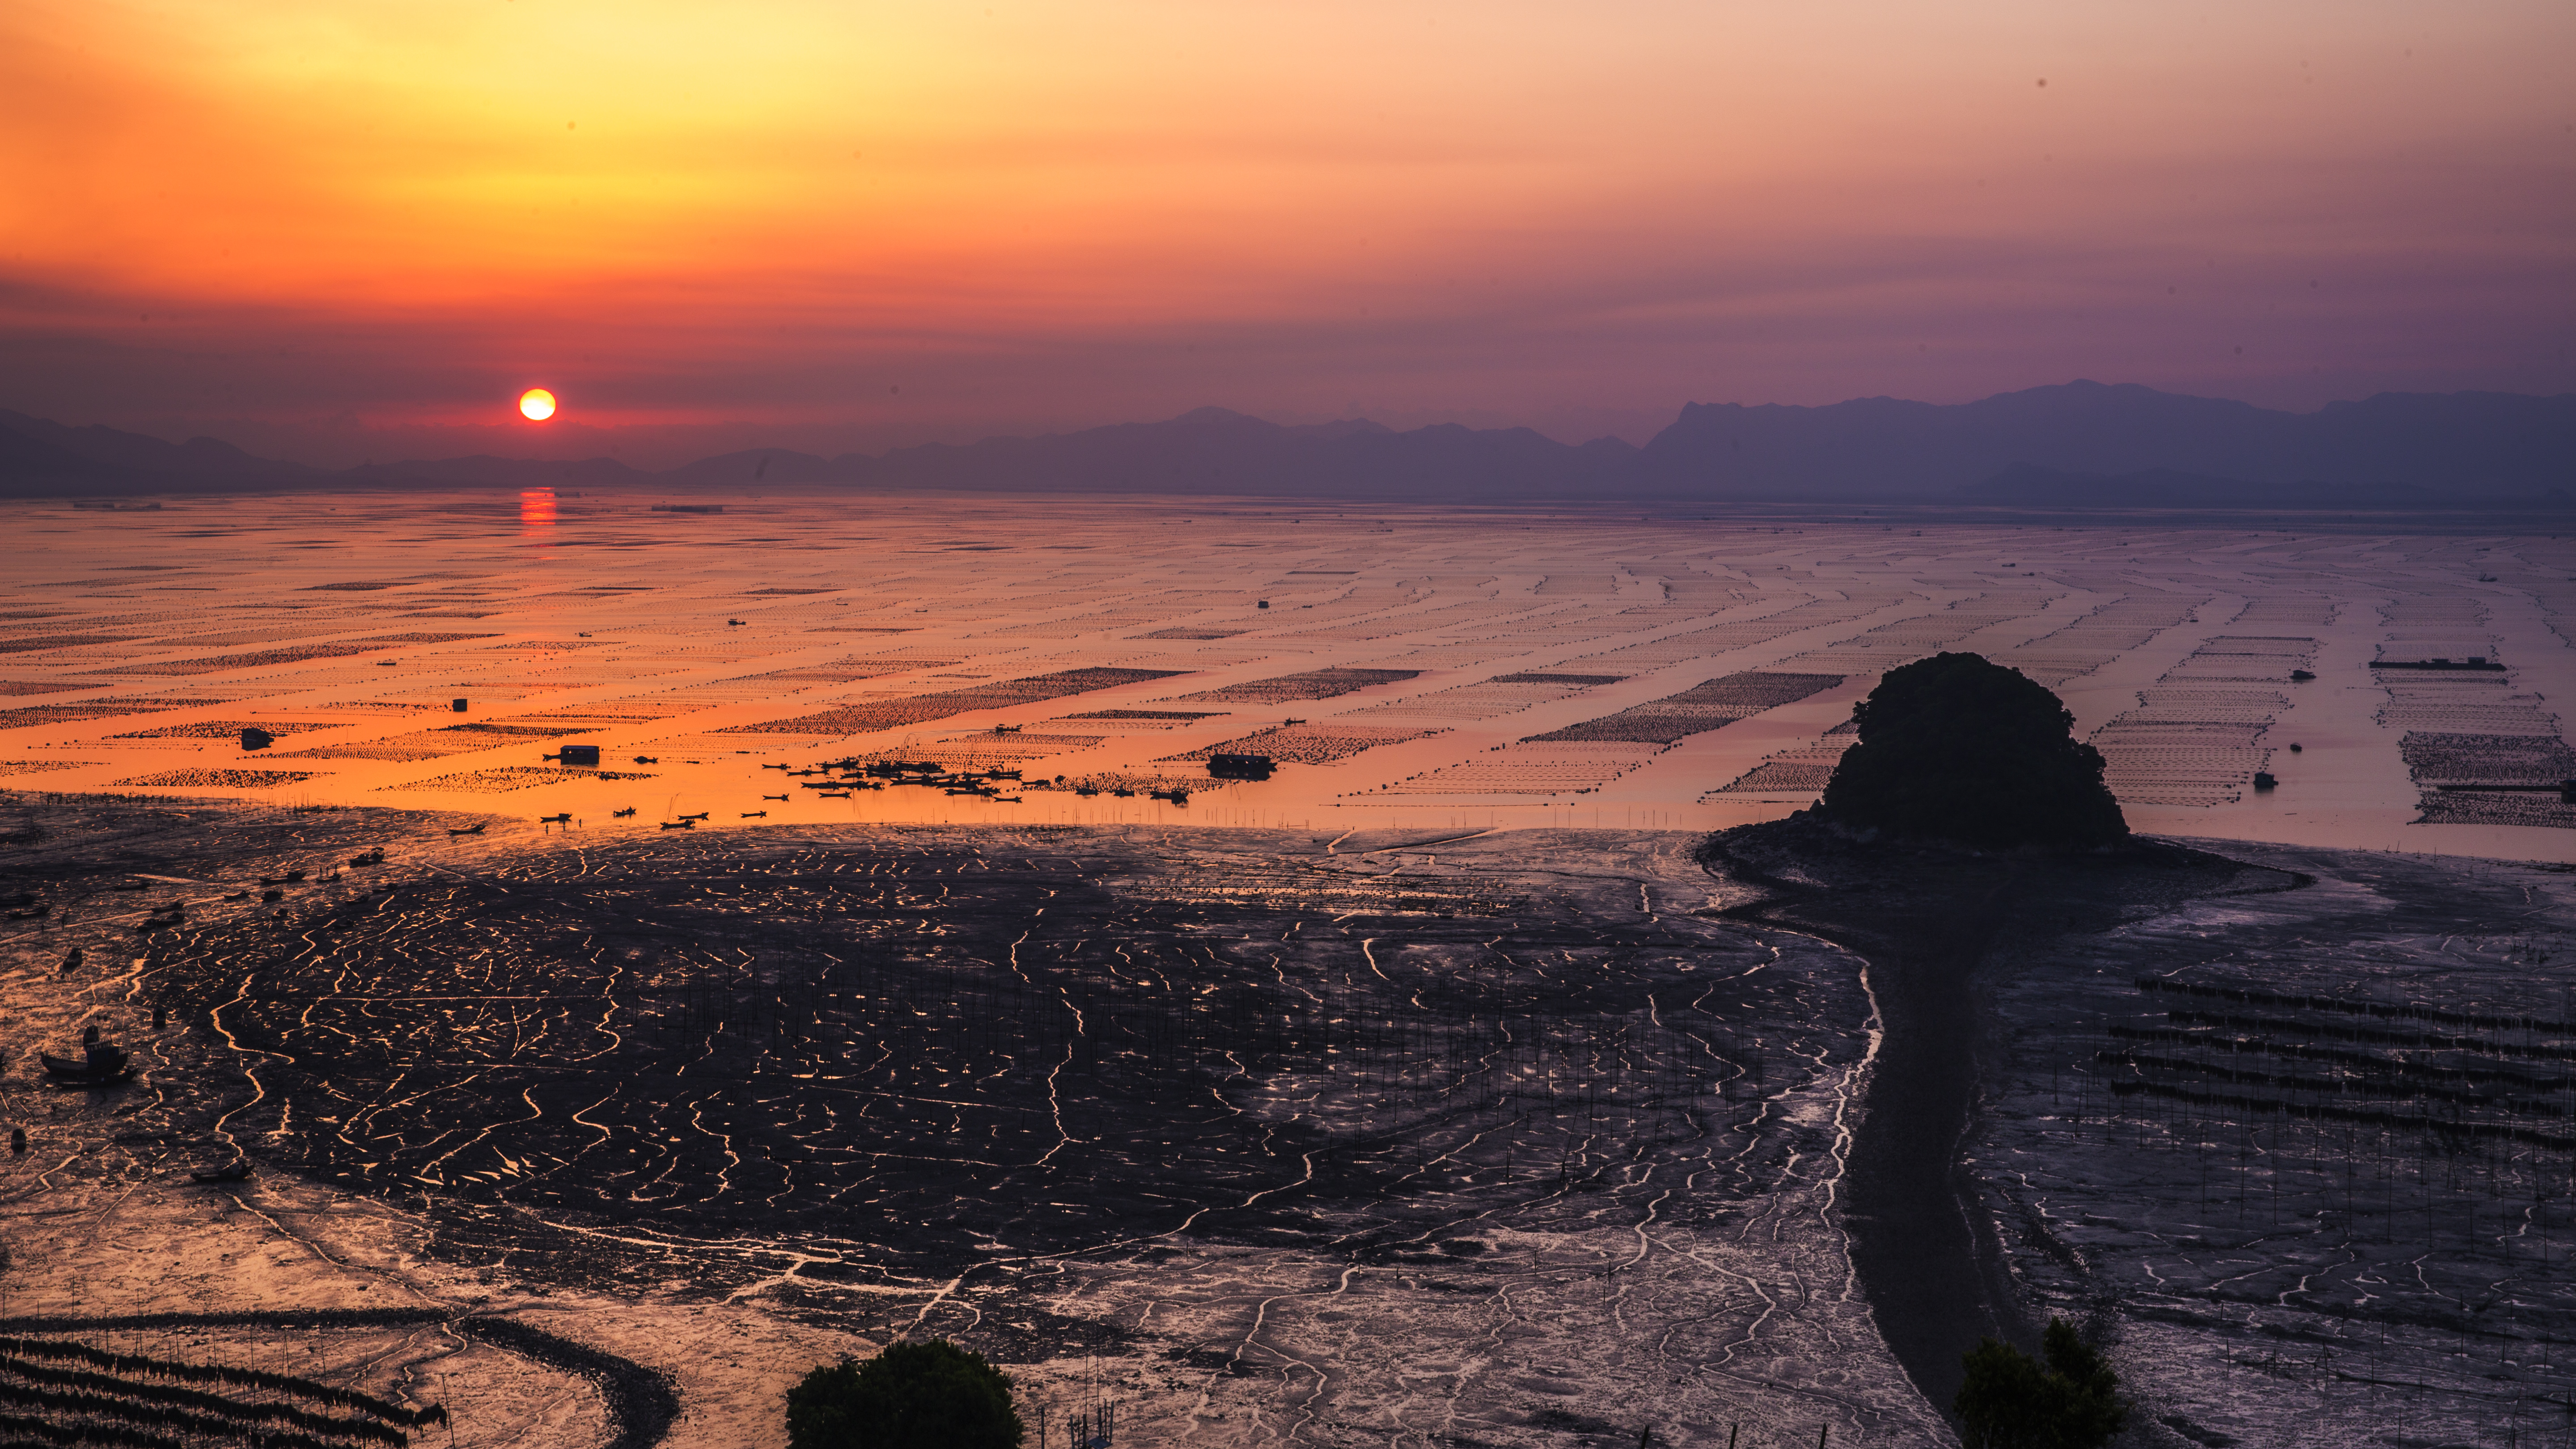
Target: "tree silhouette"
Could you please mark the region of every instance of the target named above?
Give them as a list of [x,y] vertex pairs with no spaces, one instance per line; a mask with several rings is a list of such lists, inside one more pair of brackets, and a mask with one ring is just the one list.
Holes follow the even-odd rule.
[[977,1354],[959,1349],[944,1339],[891,1345],[862,1366],[849,1358],[814,1369],[787,1394],[790,1449],[1017,1449],[1023,1442],[1023,1426],[1011,1403],[1011,1381]]
[[2110,1442],[2126,1421],[2129,1406],[2117,1393],[2117,1377],[2100,1355],[2062,1318],[2052,1318],[2043,1336],[2045,1366],[2008,1343],[1988,1337],[1964,1357],[1967,1376],[1953,1404],[1967,1449],[2099,1449]]
[[2097,750],[2072,738],[2073,717],[2053,693],[2019,673],[1970,653],[1944,653],[1891,670],[1854,713],[1860,740],[1843,756],[1822,797],[1821,811],[1836,823],[1902,838],[1946,840],[1994,850],[2024,845],[2085,848],[2111,844],[2129,833],[2118,805],[2103,782],[2104,761]]

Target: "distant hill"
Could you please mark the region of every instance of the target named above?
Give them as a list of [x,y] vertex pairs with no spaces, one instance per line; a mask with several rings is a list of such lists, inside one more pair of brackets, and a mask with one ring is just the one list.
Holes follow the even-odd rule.
[[368,464],[330,475],[335,481],[355,486],[414,485],[514,488],[657,485],[663,476],[640,471],[614,459],[598,458],[574,461],[510,459],[479,455],[452,459],[415,461],[381,465]]
[[1475,430],[1450,423],[1400,433],[1365,420],[1306,426],[1284,426],[1212,406],[1160,423],[1118,425],[1038,438],[995,438],[962,447],[935,445],[833,459],[833,480],[888,487],[1057,492],[1127,492],[1453,501],[1586,497],[1617,491],[1637,450],[1615,439],[1573,448],[1528,429]]
[[1948,406],[1873,397],[1821,407],[1690,405],[1642,450],[1612,438],[1568,446],[1532,431],[1439,425],[1401,432],[1364,420],[1289,427],[1212,406],[1162,421],[826,458],[782,449],[748,449],[649,474],[604,457],[566,463],[482,457],[406,462],[327,472],[257,458],[211,438],[176,444],[101,427],[77,428],[0,411],[0,496],[314,486],[647,487],[683,492],[761,484],[820,483],[875,489],[1220,495],[1402,502],[1836,500],[1981,502],[2025,507],[2529,505],[2576,475],[2576,395],[2386,394],[2305,414],[2083,380]]
[[269,484],[289,486],[324,475],[303,466],[259,458],[220,440],[202,437],[175,444],[154,437],[98,426],[79,428],[0,409],[0,497],[50,496],[91,492],[166,492]]
[[[2295,483],[2266,483],[2158,469],[2115,475],[2080,473],[2016,463],[1988,479],[1959,488],[1954,496],[1968,502],[2031,508],[2356,509],[2450,507],[2455,501],[2425,488],[2406,484],[2340,484],[2308,480]],[[2556,507],[2550,500],[2527,499]]]
[[2076,474],[2122,476],[2161,470],[2269,484],[2395,484],[2422,488],[2447,500],[2528,496],[2576,477],[2576,395],[2537,397],[2488,393],[2384,394],[2302,415],[2118,384],[2079,381],[1946,406],[1873,398],[1814,408],[1692,404],[1644,449],[1644,485],[1660,496],[1723,497],[1827,496],[1885,498],[1944,496],[2021,463]]

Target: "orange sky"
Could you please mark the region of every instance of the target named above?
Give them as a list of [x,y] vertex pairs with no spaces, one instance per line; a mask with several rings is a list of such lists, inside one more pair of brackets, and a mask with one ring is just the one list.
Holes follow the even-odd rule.
[[[315,461],[487,448],[677,456],[758,441],[824,449],[1168,415],[1207,402],[1291,420],[1364,412],[1398,424],[1444,419],[1643,436],[1686,400],[1822,402],[1877,392],[1950,401],[2083,375],[2297,407],[2387,389],[2576,387],[2574,8],[2558,3],[2163,6],[1139,4],[917,6],[346,0],[16,0],[0,24],[0,408],[170,432],[199,428]],[[510,421],[526,385],[561,393],[566,411],[544,430]]]

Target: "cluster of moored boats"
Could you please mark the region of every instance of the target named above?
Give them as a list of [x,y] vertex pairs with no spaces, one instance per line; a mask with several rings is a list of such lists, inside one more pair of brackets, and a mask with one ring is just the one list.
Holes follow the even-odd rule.
[[[945,795],[983,798],[1003,803],[1021,803],[1026,796],[1004,789],[1064,789],[1085,798],[1107,794],[1117,798],[1147,797],[1186,806],[1192,792],[1184,786],[1145,790],[1087,783],[1065,784],[1061,775],[1054,780],[1026,781],[1020,769],[956,770],[930,761],[866,760],[853,756],[803,767],[787,764],[763,764],[760,769],[779,771],[819,799],[847,799],[862,791],[879,791],[896,786],[938,789]],[[689,830],[710,817],[704,812],[659,822],[659,830]],[[570,824],[569,812],[537,818],[540,824]],[[788,802],[793,792],[760,795],[762,802]],[[740,820],[766,819],[766,810],[739,812]],[[614,818],[630,818],[639,812],[631,807],[612,811]]]
[[850,798],[855,791],[885,789],[890,785],[935,788],[948,795],[975,796],[1007,802],[1018,802],[1023,796],[1002,794],[1002,785],[1021,786],[1023,773],[1017,769],[967,770],[952,771],[936,763],[887,760],[865,761],[851,757],[802,769],[784,765],[762,766],[800,780],[800,787],[818,792],[816,798]]
[[[257,899],[264,904],[282,901],[288,887],[306,884],[332,884],[342,880],[342,867],[331,866],[318,875],[301,868],[258,878]],[[190,907],[184,899],[174,899],[164,904],[148,908],[144,919],[131,928],[134,934],[146,936],[187,925]],[[0,900],[8,921],[57,921],[53,905],[28,893]],[[382,847],[375,847],[347,860],[346,867],[365,868],[383,864],[386,856]],[[152,887],[139,881],[108,884],[101,889],[106,893],[123,894],[143,893]],[[245,889],[224,894],[216,898],[225,903],[251,901],[254,891]],[[77,949],[66,962],[64,970],[77,969],[81,954]]]

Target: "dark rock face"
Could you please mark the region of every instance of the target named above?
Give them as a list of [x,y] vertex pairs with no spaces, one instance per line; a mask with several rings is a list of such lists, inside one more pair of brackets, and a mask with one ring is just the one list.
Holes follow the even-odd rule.
[[1836,825],[1900,838],[1949,841],[1989,850],[2019,847],[2089,848],[2125,839],[2128,825],[2103,781],[2104,760],[2097,750],[2072,738],[2073,717],[2053,693],[2018,672],[1969,653],[1944,653],[1891,670],[1855,712],[1861,741],[1844,755],[1822,798],[1821,810]]

